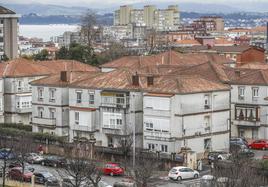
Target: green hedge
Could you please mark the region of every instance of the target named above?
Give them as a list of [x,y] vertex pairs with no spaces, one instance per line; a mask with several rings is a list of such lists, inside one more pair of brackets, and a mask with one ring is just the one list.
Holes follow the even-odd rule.
[[6,136],[10,137],[10,136],[15,138],[19,136],[26,136],[31,137],[35,140],[45,143],[48,139],[48,143],[52,144],[56,143],[60,143],[61,144],[65,142],[65,139],[62,137],[57,136],[46,133],[36,133],[28,131],[16,129],[14,128],[4,128],[0,126],[0,135],[2,136]]
[[30,125],[26,125],[14,123],[0,123],[0,128],[12,128],[16,129],[21,130],[32,132],[32,126]]

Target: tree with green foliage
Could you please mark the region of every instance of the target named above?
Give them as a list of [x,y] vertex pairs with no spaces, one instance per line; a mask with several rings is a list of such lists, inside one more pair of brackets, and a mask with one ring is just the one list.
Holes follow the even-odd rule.
[[49,60],[49,54],[47,50],[45,49],[42,50],[38,53],[34,55],[33,54],[33,58],[35,61],[39,61],[37,60],[42,61]]
[[67,48],[63,46],[64,47],[59,48],[61,49],[56,53],[56,59],[69,59],[69,52],[68,48]]

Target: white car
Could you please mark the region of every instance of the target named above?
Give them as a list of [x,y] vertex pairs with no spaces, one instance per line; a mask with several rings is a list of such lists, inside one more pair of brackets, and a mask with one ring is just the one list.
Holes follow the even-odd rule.
[[169,172],[168,177],[173,180],[181,180],[185,179],[198,178],[199,176],[199,172],[191,169],[191,168],[180,166],[178,167],[173,167]]

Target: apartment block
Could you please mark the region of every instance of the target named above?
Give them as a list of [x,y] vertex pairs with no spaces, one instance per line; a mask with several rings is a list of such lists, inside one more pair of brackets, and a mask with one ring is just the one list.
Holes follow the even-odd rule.
[[132,6],[126,6],[128,5],[124,6],[121,6],[120,9],[115,11],[114,16],[114,25],[124,25],[133,24],[146,26],[147,28],[151,28],[155,29],[159,31],[163,31],[174,30],[178,29],[180,22],[180,14],[179,9],[177,5],[171,5],[166,9],[158,9],[153,5],[148,5],[143,7],[145,8],[141,9],[133,9]]
[[195,20],[192,24],[193,27],[197,29],[204,29],[208,32],[223,32],[224,30],[224,19],[222,17],[212,16],[205,16],[207,17],[202,17],[199,19]]
[[18,57],[18,23],[19,15],[12,11],[2,6],[0,6],[0,60],[3,59],[3,55],[5,54],[9,59],[13,59]]

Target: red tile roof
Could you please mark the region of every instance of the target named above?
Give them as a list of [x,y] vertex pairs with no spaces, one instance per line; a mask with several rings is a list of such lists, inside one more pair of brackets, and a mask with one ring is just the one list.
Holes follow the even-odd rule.
[[16,59],[6,62],[4,62],[0,63],[0,76],[3,77],[20,77],[49,75],[51,74],[58,73],[61,71],[99,71],[99,69],[95,67],[76,61],[65,60],[47,61],[36,61],[38,62],[28,60],[21,58],[20,59]]

